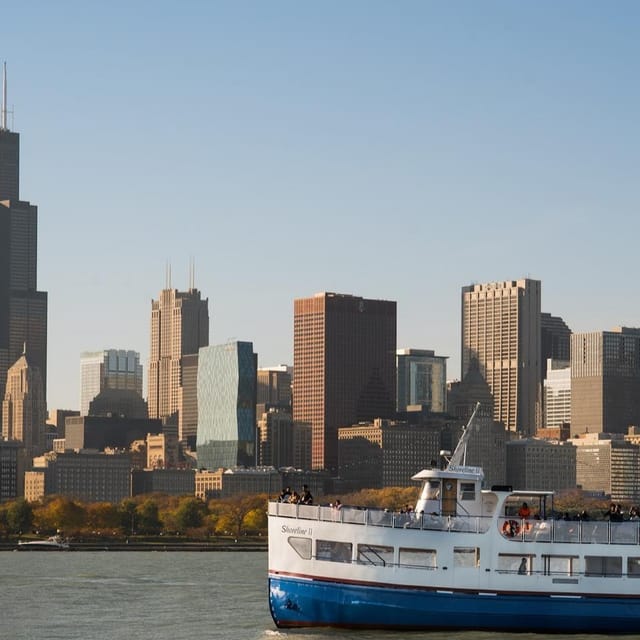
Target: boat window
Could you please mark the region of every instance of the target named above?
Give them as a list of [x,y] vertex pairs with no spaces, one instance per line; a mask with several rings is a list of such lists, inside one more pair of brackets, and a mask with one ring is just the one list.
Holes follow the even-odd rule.
[[414,567],[435,569],[437,565],[436,551],[431,549],[399,548],[399,565],[410,567]]
[[475,483],[466,483],[462,482],[461,485],[461,501],[470,500],[475,500]]
[[359,563],[376,565],[381,566],[392,565],[393,563],[394,547],[386,546],[363,544],[359,544],[357,548],[358,553],[357,558]]
[[426,489],[425,496],[427,500],[435,500],[439,499],[440,495],[440,480],[431,480],[426,483]]
[[352,558],[352,543],[324,540],[316,540],[316,558],[319,560],[323,560],[335,562],[351,562]]
[[460,567],[475,568],[479,567],[480,561],[480,549],[476,547],[454,547],[454,567]]
[[311,538],[297,537],[292,536],[288,538],[288,542],[292,548],[296,551],[301,558],[306,559],[310,559],[311,557],[312,543]]
[[606,556],[585,556],[585,576],[594,577],[618,577],[622,575],[622,558],[618,556],[614,557]]
[[524,554],[499,554],[498,559],[498,571],[506,573],[529,574],[532,572],[533,564],[533,556]]
[[570,576],[574,574],[574,565],[578,557],[576,556],[542,555],[543,571],[544,575],[555,575]]
[[635,578],[640,578],[640,557],[629,557],[627,560],[627,573],[628,577]]

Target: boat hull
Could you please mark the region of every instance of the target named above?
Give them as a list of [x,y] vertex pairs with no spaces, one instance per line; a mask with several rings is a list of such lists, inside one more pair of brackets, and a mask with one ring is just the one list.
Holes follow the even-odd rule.
[[459,630],[488,630],[557,633],[633,633],[640,629],[640,597],[571,596],[528,593],[491,593],[437,590],[432,588],[420,588],[384,585],[350,583],[336,580],[273,575],[269,575],[269,599],[272,616],[277,626],[283,628],[322,626],[353,628],[434,630],[454,629]]

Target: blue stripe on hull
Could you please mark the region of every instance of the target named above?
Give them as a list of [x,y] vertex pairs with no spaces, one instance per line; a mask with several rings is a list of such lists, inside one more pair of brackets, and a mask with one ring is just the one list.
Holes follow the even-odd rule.
[[617,597],[554,598],[547,595],[521,594],[482,595],[458,592],[444,593],[430,590],[358,585],[278,576],[269,576],[269,594],[272,617],[278,627],[326,626],[360,628],[490,630],[514,631],[582,633],[637,633],[640,628],[640,599]]

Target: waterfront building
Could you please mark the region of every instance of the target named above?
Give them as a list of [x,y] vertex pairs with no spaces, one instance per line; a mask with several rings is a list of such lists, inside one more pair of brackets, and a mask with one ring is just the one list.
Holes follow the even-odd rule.
[[366,299],[351,295],[323,292],[312,297],[294,300],[294,349],[293,422],[310,424],[312,428],[312,469],[324,469],[336,471],[338,464],[338,428],[377,418],[393,418],[395,411],[396,376],[395,365],[396,337],[396,301]]
[[31,364],[31,359],[25,352],[8,371],[5,394],[2,404],[2,439],[22,442],[27,459],[39,455],[44,452],[45,442],[46,406],[42,380],[38,367]]
[[253,343],[236,341],[225,344],[201,348],[199,353],[198,374],[198,395],[199,421],[197,435],[198,466],[211,470],[241,466],[255,466],[257,457],[256,450],[256,389],[257,355],[253,351]]
[[36,206],[20,199],[19,186],[20,148],[19,134],[10,130],[7,124],[7,106],[5,93],[0,114],[0,398],[4,398],[9,367],[19,359],[26,343],[31,364],[39,370],[42,382],[43,395],[46,401],[47,375],[47,292],[37,291],[37,257],[38,211]]
[[558,428],[562,425],[570,423],[571,419],[571,370],[569,361],[548,359],[546,366],[547,376],[544,382],[544,417],[543,424],[545,428]]
[[397,402],[396,407],[398,412],[405,411],[409,405],[419,405],[428,406],[432,412],[446,412],[447,388],[446,363],[447,356],[436,356],[433,350],[411,349],[399,349],[396,353],[397,383]]
[[214,498],[218,498],[221,496],[222,486],[222,479],[223,469],[219,469],[214,471],[206,470],[196,470],[195,475],[195,496],[204,501]]
[[157,493],[175,496],[193,496],[195,493],[195,470],[189,469],[144,469],[144,470],[132,470],[132,496],[134,496]]
[[595,493],[602,493],[615,502],[623,502],[640,503],[640,446],[624,439],[624,434],[587,433],[577,437],[572,437],[571,442],[576,448],[576,482],[583,490]]
[[150,418],[159,418],[166,422],[174,422],[178,429],[178,436],[181,441],[194,441],[198,424],[197,407],[197,362],[199,349],[209,345],[209,326],[208,299],[202,299],[200,292],[192,286],[186,293],[168,287],[161,291],[158,300],[152,301],[151,322],[151,341],[148,377],[148,409]]
[[553,443],[548,441],[535,438],[527,438],[518,440],[513,440],[506,443],[506,483],[516,489],[527,487],[534,490],[559,492],[576,488],[576,449],[568,442]]
[[627,434],[629,426],[640,426],[640,329],[619,327],[612,330],[586,333],[576,333],[571,336],[571,436],[586,433],[610,433]]
[[[40,500],[47,496],[57,495],[86,502],[105,502],[118,503],[131,496],[131,456],[127,453],[78,453],[72,452],[58,453],[50,452],[33,460],[33,468],[25,474],[25,498],[30,501]],[[42,491],[40,495],[35,494],[38,490]]]
[[160,433],[156,434],[148,433],[146,439],[147,456],[146,465],[146,469],[174,469],[180,467],[179,448],[178,438],[169,434]]
[[137,351],[108,349],[103,351],[89,352],[82,352],[80,360],[80,414],[84,416],[89,415],[90,403],[102,392],[106,390],[130,390],[142,397],[143,369],[140,363],[140,355]]
[[494,283],[469,285],[462,288],[462,380],[466,375],[473,359],[477,359],[480,372],[488,384],[494,399],[494,419],[503,423],[508,430],[525,435],[534,434],[541,418],[541,331],[540,327],[541,307],[541,282],[537,280],[522,279]]

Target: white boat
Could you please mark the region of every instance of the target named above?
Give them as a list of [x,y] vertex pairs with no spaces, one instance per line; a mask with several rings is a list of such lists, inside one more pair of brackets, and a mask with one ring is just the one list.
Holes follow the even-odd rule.
[[[415,511],[408,514],[374,509],[269,503],[269,602],[274,623],[281,628],[320,626],[355,628],[484,630],[579,633],[637,633],[640,628],[640,522],[611,522],[607,520],[569,521],[553,519],[553,492],[514,490],[508,487],[482,488],[483,474],[481,468],[465,466],[463,456],[473,417],[446,469],[426,469],[412,477],[422,483]],[[530,511],[527,517],[517,515],[525,501]]]
[[46,539],[29,541],[19,541],[18,544],[17,550],[22,551],[65,551],[70,549],[70,543],[64,539],[59,534]]

